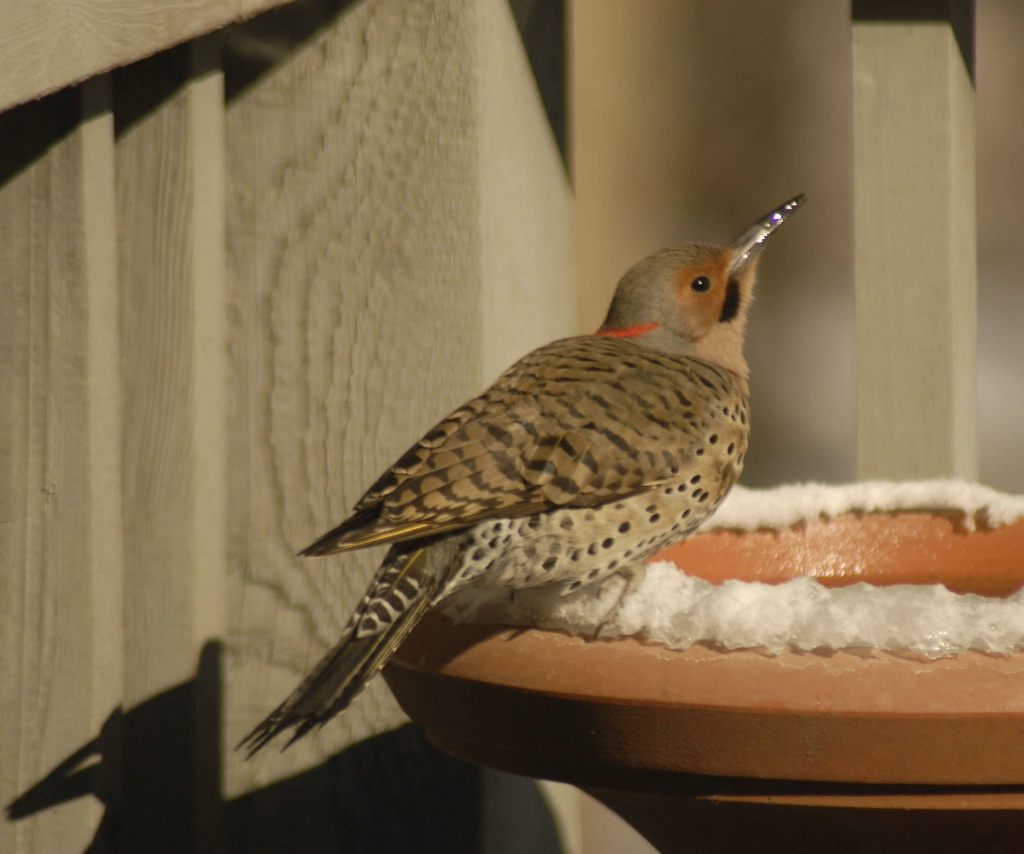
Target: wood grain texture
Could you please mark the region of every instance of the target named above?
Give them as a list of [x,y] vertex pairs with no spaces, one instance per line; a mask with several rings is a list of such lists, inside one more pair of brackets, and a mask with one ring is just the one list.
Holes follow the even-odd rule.
[[858,477],[899,479],[954,477],[972,480],[977,478],[976,401],[976,252],[973,88],[950,26],[935,22],[893,23],[857,22],[853,28],[854,66],[855,246],[857,366]]
[[[0,316],[0,400],[0,560],[4,568],[0,585],[0,703],[6,724],[0,729],[0,801],[7,805],[53,773],[69,779],[80,764],[59,770],[68,757],[84,747],[83,760],[109,746],[93,742],[120,700],[122,635],[120,618],[121,538],[118,324],[114,233],[108,228],[114,209],[113,124],[106,81],[0,116],[0,139],[17,127],[19,146],[6,148],[24,167],[0,180],[0,231],[4,236],[0,281],[5,307]],[[104,809],[95,798],[78,798],[54,812],[28,810],[20,820],[0,823],[0,849],[11,852],[84,850],[94,838]],[[108,798],[115,782],[104,775],[94,791]]]
[[[118,236],[122,319],[126,589],[125,621],[129,642],[125,679],[125,702],[128,707],[192,676],[202,644],[223,634],[225,441],[224,425],[226,368],[223,214],[223,78],[205,52],[209,46],[194,43],[164,56],[166,77],[178,76],[180,87],[170,98],[151,103],[140,119],[117,135]],[[117,103],[152,91],[153,68],[129,69],[117,78]]]
[[0,0],[0,109],[4,109],[65,87],[110,69],[130,63],[177,44],[286,2],[282,0],[152,0],[63,0],[27,3],[15,0]]
[[225,629],[226,378],[224,224],[224,128],[223,83],[216,43],[198,40],[115,74],[115,106],[118,111],[117,166],[118,235],[123,375],[125,626],[123,792],[120,844],[127,850],[154,850],[169,844],[184,850],[213,850],[210,834],[218,833],[217,803],[202,781],[217,781],[221,759],[203,749],[218,742],[216,710],[221,686],[196,674],[203,648],[223,637]]
[[[571,330],[572,311],[567,184],[526,67],[508,8],[499,0],[413,2],[378,0],[353,7],[228,105],[228,274],[232,287],[229,481],[230,613],[227,737],[233,743],[280,700],[335,639],[382,555],[377,551],[318,561],[295,559],[294,553],[342,518],[377,475],[439,418],[480,389],[512,357]],[[247,765],[229,762],[225,769],[229,797],[297,772],[353,741],[390,727],[403,718],[379,679],[345,716],[282,755],[267,753]],[[511,79],[484,69],[486,47],[517,57]]]

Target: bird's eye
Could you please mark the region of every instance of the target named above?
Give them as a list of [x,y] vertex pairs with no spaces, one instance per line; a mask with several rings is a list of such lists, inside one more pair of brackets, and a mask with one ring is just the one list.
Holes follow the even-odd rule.
[[696,292],[701,293],[707,292],[711,286],[711,280],[706,276],[702,275],[694,279],[691,285],[691,289]]

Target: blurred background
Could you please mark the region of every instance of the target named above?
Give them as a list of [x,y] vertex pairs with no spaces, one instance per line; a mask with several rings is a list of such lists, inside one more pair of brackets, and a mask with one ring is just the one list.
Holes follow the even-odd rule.
[[[576,240],[580,330],[597,328],[617,279],[635,261],[659,247],[690,241],[728,242],[757,217],[798,192],[807,192],[810,202],[762,255],[759,289],[748,327],[747,357],[752,369],[753,434],[742,482],[751,487],[806,480],[840,482],[855,479],[851,28],[849,0],[636,0],[614,3],[571,3],[571,160],[576,206]],[[979,304],[979,400],[980,481],[1001,491],[1024,492],[1024,455],[1016,446],[1024,427],[1024,116],[1019,104],[1024,94],[1024,5],[1016,0],[977,0],[976,36]]]
[[[806,480],[841,482],[856,478],[853,237],[853,110],[850,0],[634,0],[612,3],[576,0],[570,4],[570,150],[575,202],[575,236],[580,332],[599,326],[618,277],[638,259],[660,247],[690,241],[727,242],[763,213],[799,192],[807,192],[809,203],[763,253],[758,294],[749,322],[746,353],[752,372],[752,438],[742,482],[751,487]],[[1024,4],[1016,0],[976,0],[976,79],[979,328],[978,347],[980,481],[999,490],[1024,493],[1024,454],[1017,445],[1024,432],[1024,109]],[[654,851],[612,814],[585,798],[582,848],[589,853]]]

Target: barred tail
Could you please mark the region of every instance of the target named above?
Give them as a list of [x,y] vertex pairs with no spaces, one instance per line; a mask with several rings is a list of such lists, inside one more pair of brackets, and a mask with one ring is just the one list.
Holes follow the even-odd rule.
[[339,641],[285,701],[239,743],[238,748],[247,750],[250,758],[281,732],[291,727],[296,728],[285,748],[314,728],[322,725],[345,709],[382,667],[426,611],[445,576],[442,549],[438,545],[413,548],[396,546],[388,555]]

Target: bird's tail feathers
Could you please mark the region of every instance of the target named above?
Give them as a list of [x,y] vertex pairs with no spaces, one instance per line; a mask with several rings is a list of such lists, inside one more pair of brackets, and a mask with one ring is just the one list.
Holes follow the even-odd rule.
[[247,758],[253,756],[278,734],[293,726],[295,730],[283,750],[315,727],[321,726],[348,706],[383,666],[422,616],[443,580],[443,573],[436,571],[437,561],[431,559],[431,548],[425,546],[411,549],[392,549],[339,641],[285,701],[239,743],[238,748],[247,750]]

